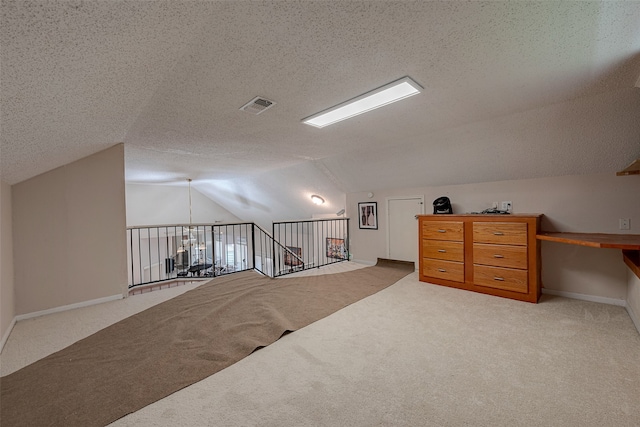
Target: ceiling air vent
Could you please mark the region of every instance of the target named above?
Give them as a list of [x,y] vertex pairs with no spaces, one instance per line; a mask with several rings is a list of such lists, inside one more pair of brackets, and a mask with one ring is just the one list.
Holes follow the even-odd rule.
[[275,105],[275,102],[269,100],[263,97],[256,97],[248,103],[241,107],[240,110],[257,115],[263,112],[274,105]]

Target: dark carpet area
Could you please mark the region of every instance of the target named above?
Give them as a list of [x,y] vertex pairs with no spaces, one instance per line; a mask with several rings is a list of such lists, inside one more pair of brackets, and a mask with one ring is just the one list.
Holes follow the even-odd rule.
[[64,349],[0,379],[0,422],[2,426],[103,426],[209,376],[248,356],[257,349],[273,343],[288,331],[295,331],[385,288],[414,271],[413,263],[379,260],[378,265],[338,274],[280,279],[270,279],[251,271],[219,277],[199,287],[112,325]]

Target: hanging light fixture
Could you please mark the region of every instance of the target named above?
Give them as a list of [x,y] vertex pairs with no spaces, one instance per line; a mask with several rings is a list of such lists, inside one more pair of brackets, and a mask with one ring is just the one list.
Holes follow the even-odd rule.
[[188,185],[189,215],[189,226],[181,226],[181,235],[178,248],[177,248],[175,261],[180,270],[177,276],[184,276],[188,275],[189,269],[193,261],[197,259],[199,246],[196,242],[198,239],[194,235],[194,231],[197,228],[193,225],[192,216],[191,178],[187,179]]
[[[192,202],[191,185],[192,179],[188,178],[189,205],[189,245],[191,252],[191,260],[195,262],[196,261],[204,264],[203,256],[205,256],[207,250],[206,239],[206,226],[203,227],[193,224],[192,213]],[[205,236],[201,236],[203,232]]]
[[314,204],[319,205],[323,204],[326,201],[320,196],[315,194],[311,196],[311,199]]
[[188,183],[189,204],[189,228],[191,231],[192,227],[192,207],[191,188],[191,183],[192,179],[188,178],[190,179],[187,179]]
[[[193,230],[196,228],[192,224],[192,208],[191,185],[191,181],[193,181],[189,178],[187,179],[188,185],[188,189],[189,211],[189,225],[184,231],[183,227],[183,236],[181,242],[182,244],[178,250],[178,252],[184,252],[187,245],[191,247],[193,246],[193,242],[196,240],[193,234]],[[187,233],[185,236],[185,231]]]

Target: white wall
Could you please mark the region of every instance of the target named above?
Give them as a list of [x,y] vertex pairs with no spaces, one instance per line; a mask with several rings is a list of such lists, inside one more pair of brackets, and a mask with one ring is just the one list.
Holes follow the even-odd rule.
[[[613,174],[570,176],[434,187],[423,187],[395,190],[371,190],[375,195],[370,200],[365,192],[347,194],[347,212],[351,220],[351,251],[355,260],[374,262],[377,257],[385,257],[387,245],[386,197],[425,195],[425,213],[432,213],[432,201],[441,195],[450,197],[455,213],[477,212],[491,206],[492,202],[511,201],[515,213],[544,213],[542,224],[543,231],[625,233],[618,228],[618,218],[631,218],[631,229],[627,233],[640,235],[640,176],[630,176],[618,177]],[[542,241],[542,274],[543,286],[548,289],[622,300],[627,299],[627,268],[622,259],[621,251],[615,250],[590,248]],[[357,202],[378,201],[378,230],[359,230],[357,218]]]
[[[186,184],[181,186],[169,185],[132,184],[126,184],[126,198],[127,226],[179,224],[189,224],[189,191]],[[192,219],[194,224],[202,223],[213,224],[216,220],[227,223],[242,222],[242,220],[192,187],[191,191],[192,205]]]
[[31,313],[54,308],[124,294],[127,285],[125,216],[124,155],[124,144],[119,144],[111,148],[12,186],[15,290],[15,315]]
[[0,181],[0,337],[4,338],[10,326],[15,315],[14,306],[14,281],[12,237],[12,215],[11,211],[12,207],[11,199],[12,191],[10,185]]
[[[305,161],[293,166],[230,180],[215,180],[198,182],[198,190],[248,222],[254,222],[269,231],[273,221],[286,221],[306,219],[321,215],[332,215],[345,207],[345,193],[330,172],[319,163],[312,161]],[[314,205],[309,197],[314,194],[320,195],[326,202],[321,205]]]

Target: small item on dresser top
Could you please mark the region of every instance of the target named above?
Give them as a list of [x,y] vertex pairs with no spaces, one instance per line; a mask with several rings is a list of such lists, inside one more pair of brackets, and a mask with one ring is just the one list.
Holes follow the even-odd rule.
[[433,205],[434,209],[433,214],[453,214],[452,207],[449,197],[443,196],[434,200]]
[[495,208],[489,208],[479,212],[471,212],[471,214],[509,214],[511,213],[505,210],[499,210]]

